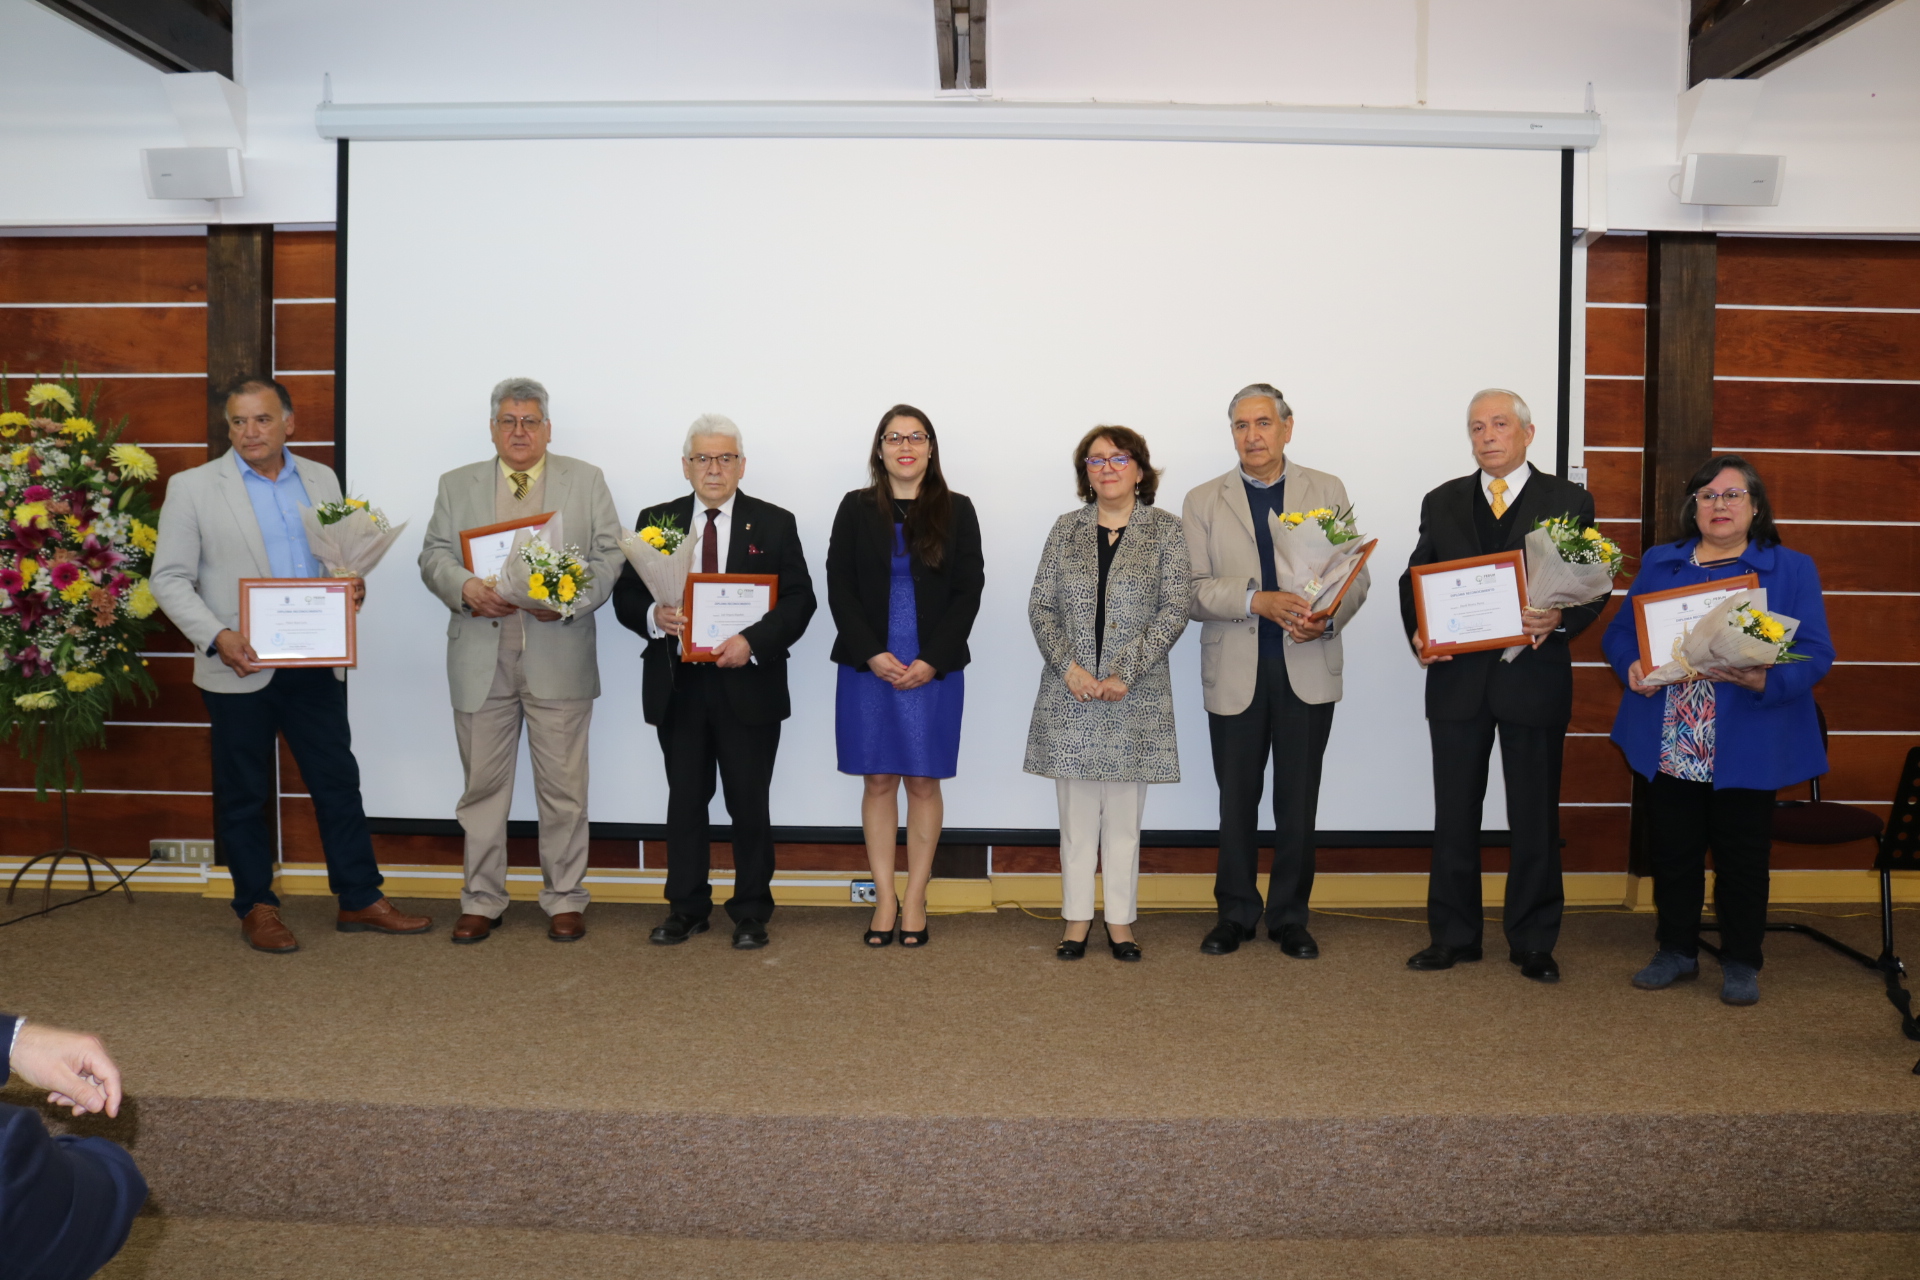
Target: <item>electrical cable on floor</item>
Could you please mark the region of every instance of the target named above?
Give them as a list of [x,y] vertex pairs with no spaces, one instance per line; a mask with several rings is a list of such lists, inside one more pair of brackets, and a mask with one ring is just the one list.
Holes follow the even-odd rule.
[[[108,895],[121,887],[121,883],[117,882],[106,888],[90,892],[84,896],[53,904],[36,911],[29,912],[0,922],[0,927],[4,927],[49,914],[53,911]],[[133,876],[153,863],[153,858],[149,856],[147,860],[122,875],[121,880],[130,882]]]

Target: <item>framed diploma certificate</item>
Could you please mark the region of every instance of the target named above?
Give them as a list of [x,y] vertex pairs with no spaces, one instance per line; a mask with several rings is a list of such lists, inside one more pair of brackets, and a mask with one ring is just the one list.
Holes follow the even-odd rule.
[[536,529],[548,522],[554,513],[550,511],[526,518],[462,531],[459,535],[463,562],[469,571],[489,582],[495,581],[505,564],[515,532],[524,528]]
[[762,619],[777,602],[777,575],[764,575],[691,573],[688,577],[682,607],[687,617],[682,635],[682,660],[687,662],[716,661],[716,649],[725,641]]
[[1419,636],[1424,656],[1474,651],[1532,643],[1523,628],[1522,610],[1527,600],[1523,549],[1429,565],[1415,566],[1411,569]]
[[1701,618],[1729,597],[1760,586],[1757,574],[1750,573],[1689,586],[1642,594],[1634,598],[1635,618],[1642,674],[1651,672],[1673,660],[1675,647]]
[[259,665],[266,667],[352,667],[356,665],[355,615],[351,580],[342,578],[316,578],[308,579],[242,579],[239,584],[239,630],[258,656]]
[[1340,581],[1337,590],[1329,597],[1324,597],[1319,605],[1313,609],[1310,617],[1316,619],[1330,618],[1336,613],[1348,591],[1365,566],[1378,543],[1376,538],[1364,544],[1358,555],[1344,571],[1345,575]]

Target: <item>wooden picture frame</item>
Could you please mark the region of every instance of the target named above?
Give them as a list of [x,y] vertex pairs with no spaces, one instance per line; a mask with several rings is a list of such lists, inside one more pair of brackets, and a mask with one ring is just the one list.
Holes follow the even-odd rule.
[[470,573],[477,573],[471,547],[473,540],[503,533],[511,533],[523,528],[539,528],[552,519],[556,512],[548,511],[535,516],[463,530],[459,534],[462,563]]
[[695,622],[695,587],[704,584],[751,584],[763,586],[768,590],[767,613],[778,604],[778,576],[771,574],[734,574],[720,573],[710,574],[694,572],[687,575],[682,605],[684,620],[681,635],[681,657],[684,662],[717,662],[717,649],[697,646],[692,639]]
[[1633,599],[1635,629],[1642,674],[1648,673],[1669,662],[1671,658],[1654,660],[1647,613],[1647,605],[1658,605],[1695,596],[1714,594],[1725,595],[1744,590],[1757,589],[1760,585],[1757,574],[1748,573],[1692,585],[1636,595]]
[[1337,611],[1354,582],[1364,569],[1371,556],[1378,545],[1379,539],[1375,538],[1365,544],[1359,557],[1330,604],[1326,608],[1309,613],[1311,619],[1330,619]]
[[281,579],[239,579],[239,632],[245,641],[257,651],[259,646],[254,644],[252,632],[252,597],[256,590],[293,590],[345,595],[345,654],[298,658],[284,657],[276,658],[260,657],[254,664],[264,668],[339,667],[351,668],[357,665],[356,609],[353,600],[353,578],[303,578]]
[[1519,605],[1523,612],[1527,605],[1526,573],[1524,548],[1426,565],[1412,566],[1410,570],[1417,621],[1417,631],[1423,656],[1448,655],[1530,644],[1532,639],[1523,632],[1462,642],[1435,642],[1429,630],[1423,579],[1433,575],[1492,566],[1511,567],[1515,574]]

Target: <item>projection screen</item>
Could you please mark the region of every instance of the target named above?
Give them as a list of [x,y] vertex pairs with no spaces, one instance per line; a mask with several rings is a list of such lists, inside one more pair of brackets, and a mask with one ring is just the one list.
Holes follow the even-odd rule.
[[[1041,664],[1027,623],[1026,602],[1041,545],[1054,518],[1076,505],[1069,451],[1089,425],[1118,422],[1144,432],[1162,471],[1161,505],[1234,467],[1226,400],[1242,384],[1265,379],[1284,389],[1297,415],[1289,457],[1343,477],[1365,532],[1381,537],[1371,597],[1346,634],[1345,696],[1333,724],[1318,823],[1326,832],[1430,829],[1432,808],[1421,674],[1402,636],[1395,583],[1415,540],[1421,495],[1472,468],[1463,422],[1469,395],[1487,384],[1518,389],[1536,410],[1535,463],[1552,469],[1557,358],[1560,156],[1548,151],[1087,140],[634,139],[353,143],[348,218],[346,429],[349,489],[411,524],[371,581],[349,696],[368,812],[379,817],[450,819],[462,785],[445,672],[446,612],[413,567],[441,472],[490,456],[487,392],[503,376],[533,376],[552,391],[553,450],[603,467],[623,518],[687,490],[676,462],[685,428],[701,412],[724,412],[742,426],[748,460],[743,490],[796,513],[821,606],[789,667],[793,696],[771,801],[776,825],[856,826],[861,782],[836,772],[824,563],[831,517],[843,493],[866,482],[866,446],[881,411],[901,400],[924,408],[938,427],[949,484],[975,499],[984,525],[987,587],[972,642],[959,775],[945,786],[948,828],[1055,828],[1055,788],[1020,769]],[[618,625],[609,606],[597,615],[602,692],[592,722],[592,819],[602,822],[661,823],[667,798],[657,737],[640,715],[640,639]],[[1147,828],[1212,829],[1218,822],[1194,625],[1172,652],[1182,781],[1152,789]],[[524,749],[513,817],[536,817]],[[1495,767],[1486,826],[1507,826]]]

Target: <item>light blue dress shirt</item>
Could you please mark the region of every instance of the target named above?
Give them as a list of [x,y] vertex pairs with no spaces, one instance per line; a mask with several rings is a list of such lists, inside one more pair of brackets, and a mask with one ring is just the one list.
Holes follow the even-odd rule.
[[258,524],[267,555],[271,576],[278,578],[306,578],[322,576],[309,545],[300,513],[302,507],[311,508],[312,504],[290,453],[283,449],[283,463],[277,479],[270,481],[254,469],[234,450],[231,455],[238,467]]

